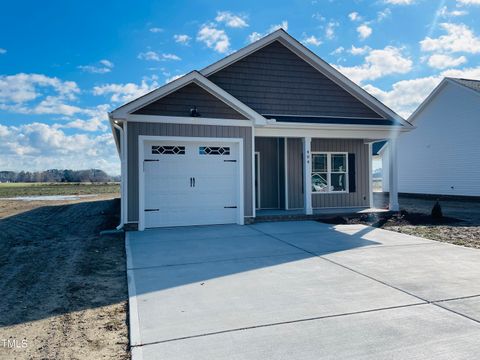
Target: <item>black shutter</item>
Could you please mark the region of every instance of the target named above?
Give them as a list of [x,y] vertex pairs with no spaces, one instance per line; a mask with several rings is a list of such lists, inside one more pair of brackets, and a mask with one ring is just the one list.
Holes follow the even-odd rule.
[[356,175],[355,158],[355,154],[349,152],[348,157],[348,167],[349,171],[348,176],[349,182],[348,180],[349,186],[349,192],[352,193],[356,192]]

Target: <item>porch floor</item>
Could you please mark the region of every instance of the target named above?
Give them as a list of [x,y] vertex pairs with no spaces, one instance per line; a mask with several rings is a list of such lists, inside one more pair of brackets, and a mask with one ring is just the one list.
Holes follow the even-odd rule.
[[350,208],[335,208],[313,209],[313,215],[306,215],[303,209],[292,209],[288,210],[282,209],[257,209],[255,221],[270,221],[287,220],[310,219],[315,219],[340,215],[349,215],[369,213],[374,213],[389,212],[389,210],[381,208],[355,207]]

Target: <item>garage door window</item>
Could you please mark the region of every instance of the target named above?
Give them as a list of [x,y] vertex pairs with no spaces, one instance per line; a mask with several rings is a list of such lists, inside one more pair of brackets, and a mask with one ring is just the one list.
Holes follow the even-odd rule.
[[230,155],[230,147],[216,147],[202,146],[200,147],[199,148],[199,154],[202,155]]
[[169,155],[184,155],[185,153],[185,146],[152,146],[152,154]]

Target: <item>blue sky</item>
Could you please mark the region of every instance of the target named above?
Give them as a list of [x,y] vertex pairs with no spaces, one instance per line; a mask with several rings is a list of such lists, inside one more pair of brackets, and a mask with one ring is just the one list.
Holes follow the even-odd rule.
[[475,20],[480,18],[480,0],[399,0],[355,1],[333,0],[249,1],[28,1],[19,1],[3,3],[0,18],[0,170],[41,170],[49,168],[101,168],[112,174],[119,174],[119,164],[107,120],[108,111],[189,71],[202,68],[281,26],[321,57],[402,115],[407,117],[444,76],[480,79],[480,25]]

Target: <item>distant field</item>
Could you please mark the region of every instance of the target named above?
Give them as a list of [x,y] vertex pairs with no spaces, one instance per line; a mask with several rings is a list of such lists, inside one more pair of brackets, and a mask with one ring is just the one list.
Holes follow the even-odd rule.
[[120,189],[119,183],[0,183],[0,198],[7,198],[21,196],[57,195],[77,195],[100,194],[106,194],[119,193]]

